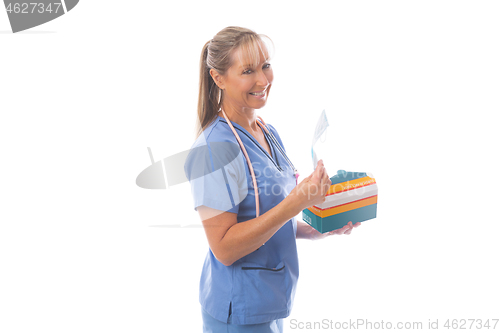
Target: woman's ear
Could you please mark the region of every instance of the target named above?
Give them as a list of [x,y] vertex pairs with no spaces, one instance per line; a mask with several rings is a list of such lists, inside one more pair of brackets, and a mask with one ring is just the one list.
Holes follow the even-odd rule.
[[223,78],[214,68],[210,69],[210,74],[216,84],[219,88],[223,90],[225,87]]

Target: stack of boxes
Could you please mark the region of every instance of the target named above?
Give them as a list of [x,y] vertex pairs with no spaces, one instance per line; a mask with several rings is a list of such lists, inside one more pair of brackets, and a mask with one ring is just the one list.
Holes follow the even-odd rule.
[[303,210],[303,220],[320,232],[323,233],[341,228],[351,220],[353,224],[364,221],[376,218],[378,190],[376,182],[374,178],[370,177],[365,173],[357,172],[347,172],[339,169],[338,173],[330,178],[332,183],[327,194],[325,202],[321,204],[313,206]]

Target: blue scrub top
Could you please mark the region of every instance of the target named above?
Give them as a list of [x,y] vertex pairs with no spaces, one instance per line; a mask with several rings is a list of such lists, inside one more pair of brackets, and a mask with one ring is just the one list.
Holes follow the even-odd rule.
[[[294,217],[284,225],[263,245],[255,251],[241,258],[228,267],[217,261],[210,248],[206,257],[201,275],[199,300],[204,310],[216,319],[227,323],[230,312],[233,324],[257,324],[289,316],[292,306],[299,272],[296,239],[297,222]],[[237,222],[247,221],[256,217],[254,189],[250,172],[245,158],[225,118],[218,116],[203,132],[194,143],[185,164],[186,177],[190,180],[195,209],[201,205],[227,212],[237,213]],[[267,141],[271,149],[271,156],[251,134],[238,124],[232,123],[246,149],[253,167],[258,186],[260,215],[264,214],[282,201],[296,185],[296,179],[292,169],[268,134],[264,132]],[[284,149],[282,142],[275,128],[268,124],[269,129]]]

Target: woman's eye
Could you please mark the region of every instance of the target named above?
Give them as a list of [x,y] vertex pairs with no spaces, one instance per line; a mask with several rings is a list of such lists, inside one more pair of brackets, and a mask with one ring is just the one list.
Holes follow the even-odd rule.
[[[243,71],[243,74],[250,74],[252,73],[252,69],[245,69],[247,70]],[[263,69],[267,69],[270,68],[271,64],[265,64],[264,66],[263,64]]]

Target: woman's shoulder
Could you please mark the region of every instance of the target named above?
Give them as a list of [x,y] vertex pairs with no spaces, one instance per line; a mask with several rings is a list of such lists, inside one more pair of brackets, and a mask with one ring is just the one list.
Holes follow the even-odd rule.
[[207,143],[224,142],[230,142],[239,145],[234,135],[229,127],[226,122],[217,116],[203,131],[196,140],[192,147],[194,147],[202,145],[206,145]]
[[267,123],[267,124],[269,128],[273,133],[275,136],[279,134],[278,133],[275,127],[271,124]]
[[239,154],[240,148],[238,142],[229,128],[226,128],[227,125],[221,121],[219,116],[214,121],[209,124],[199,136],[193,144],[187,157],[185,165],[185,168],[193,168],[198,169],[202,167],[204,170],[224,166],[235,159]]
[[282,145],[282,144],[281,138],[278,132],[275,127],[271,124],[267,123],[267,125],[272,134],[274,135],[281,145]]

